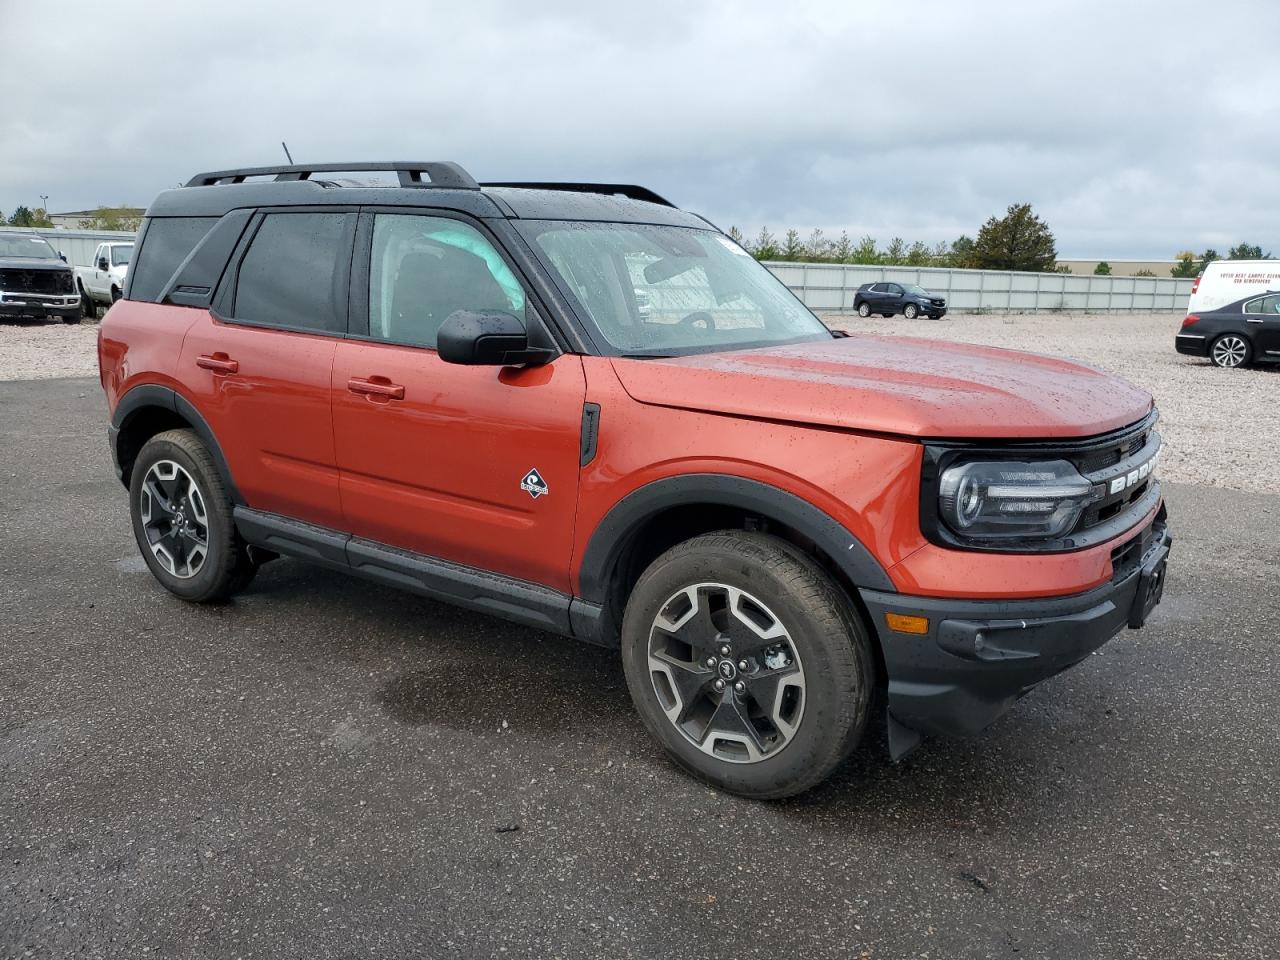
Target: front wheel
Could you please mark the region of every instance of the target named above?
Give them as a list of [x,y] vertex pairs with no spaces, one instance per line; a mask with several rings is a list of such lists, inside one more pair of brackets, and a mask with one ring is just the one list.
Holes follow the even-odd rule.
[[788,542],[760,533],[729,531],[696,537],[667,551],[642,574],[627,604],[622,633],[624,667],[631,696],[644,723],[674,761],[691,774],[724,790],[760,800],[797,795],[826,778],[856,746],[865,730],[875,678],[870,643],[864,626],[840,589],[816,563]]
[[1210,347],[1210,361],[1221,368],[1235,368],[1247,365],[1251,356],[1250,344],[1241,336],[1237,334],[1224,334],[1216,339]]
[[907,304],[904,309],[904,317],[909,320],[917,318],[919,312],[918,307],[914,304]]
[[860,317],[866,318],[870,316],[872,311],[868,304],[864,302],[858,306],[857,312]]
[[248,584],[257,568],[234,526],[231,501],[210,452],[191,430],[180,429],[161,432],[146,442],[133,465],[129,489],[132,524],[137,542],[151,573],[167,590],[183,599],[201,603],[224,599]]

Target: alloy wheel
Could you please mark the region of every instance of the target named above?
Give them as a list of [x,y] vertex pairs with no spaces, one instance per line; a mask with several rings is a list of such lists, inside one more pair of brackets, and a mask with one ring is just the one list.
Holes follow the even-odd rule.
[[179,579],[191,579],[202,569],[208,554],[208,519],[205,498],[192,476],[179,464],[171,460],[159,460],[151,466],[144,477],[139,501],[143,530],[152,553],[167,572]]
[[805,673],[787,627],[759,599],[736,587],[720,583],[699,583],[682,589],[667,599],[653,620],[648,647],[648,664],[651,683],[662,711],[685,738],[703,752],[723,761],[752,764],[775,756],[791,742],[800,725],[805,705]]
[[1233,335],[1228,335],[1220,338],[1216,341],[1212,349],[1212,360],[1221,367],[1235,368],[1243,363],[1249,347],[1241,337]]

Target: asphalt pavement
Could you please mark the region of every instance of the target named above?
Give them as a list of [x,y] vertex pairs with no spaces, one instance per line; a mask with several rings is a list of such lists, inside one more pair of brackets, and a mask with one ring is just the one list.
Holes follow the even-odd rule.
[[0,383],[0,957],[507,957],[710,958],[733,957],[1271,957],[1280,952],[1280,665],[1277,647],[1280,497],[1187,486],[1167,488],[1174,544],[1166,597],[1145,631],[1124,633],[1083,664],[1039,688],[976,741],[931,741],[899,765],[867,749],[818,790],[786,803],[756,803],[722,795],[685,778],[664,760],[633,715],[616,655],[286,560],[268,565],[247,593],[224,606],[191,607],[164,593],[146,572],[130,533],[125,494],[110,469],[104,398],[92,379]]

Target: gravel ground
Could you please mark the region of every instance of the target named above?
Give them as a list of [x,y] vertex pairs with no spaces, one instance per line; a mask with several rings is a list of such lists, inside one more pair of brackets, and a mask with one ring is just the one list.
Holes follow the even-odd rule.
[[98,325],[92,322],[70,325],[57,322],[36,322],[5,320],[0,322],[0,380],[19,380],[97,376],[96,343]]
[[[1276,403],[1280,366],[1226,372],[1173,351],[1173,337],[1181,321],[1181,314],[1109,315],[957,315],[941,321],[869,318],[834,314],[825,318],[831,325],[848,330],[970,342],[1078,358],[1116,373],[1152,391],[1163,414],[1161,430],[1167,443],[1161,469],[1166,480],[1261,492],[1280,490],[1280,403]],[[96,325],[18,324],[0,323],[0,380],[96,376]]]
[[1093,314],[1044,314],[1040,315],[958,315],[939,321],[833,315],[823,317],[831,326],[852,331],[968,342],[1079,359],[1117,374],[1151,391],[1162,413],[1161,429],[1165,442],[1160,471],[1165,480],[1271,493],[1280,488],[1280,366],[1230,371],[1214,368],[1208,361],[1176,354],[1173,341],[1184,314],[1099,315]]

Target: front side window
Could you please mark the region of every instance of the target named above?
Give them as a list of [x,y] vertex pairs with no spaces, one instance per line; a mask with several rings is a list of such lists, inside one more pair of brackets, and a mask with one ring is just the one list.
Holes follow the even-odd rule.
[[478,231],[464,222],[446,218],[417,215],[377,214],[374,220],[369,289],[369,334],[372,338],[403,344],[435,348],[440,327],[449,315],[457,311],[504,311],[524,319],[526,298],[518,279],[491,243]]
[[695,228],[623,223],[544,221],[514,221],[566,294],[576,299],[605,340],[621,355],[661,356],[830,339],[831,333],[786,287],[737,244],[715,231]]
[[247,323],[322,333],[345,333],[346,313],[343,289],[350,252],[347,242],[349,219],[355,215],[343,213],[272,213],[265,217],[240,264],[235,291],[234,318]]
[[130,245],[116,245],[111,247],[111,260],[112,264],[117,266],[130,264],[133,247]]

